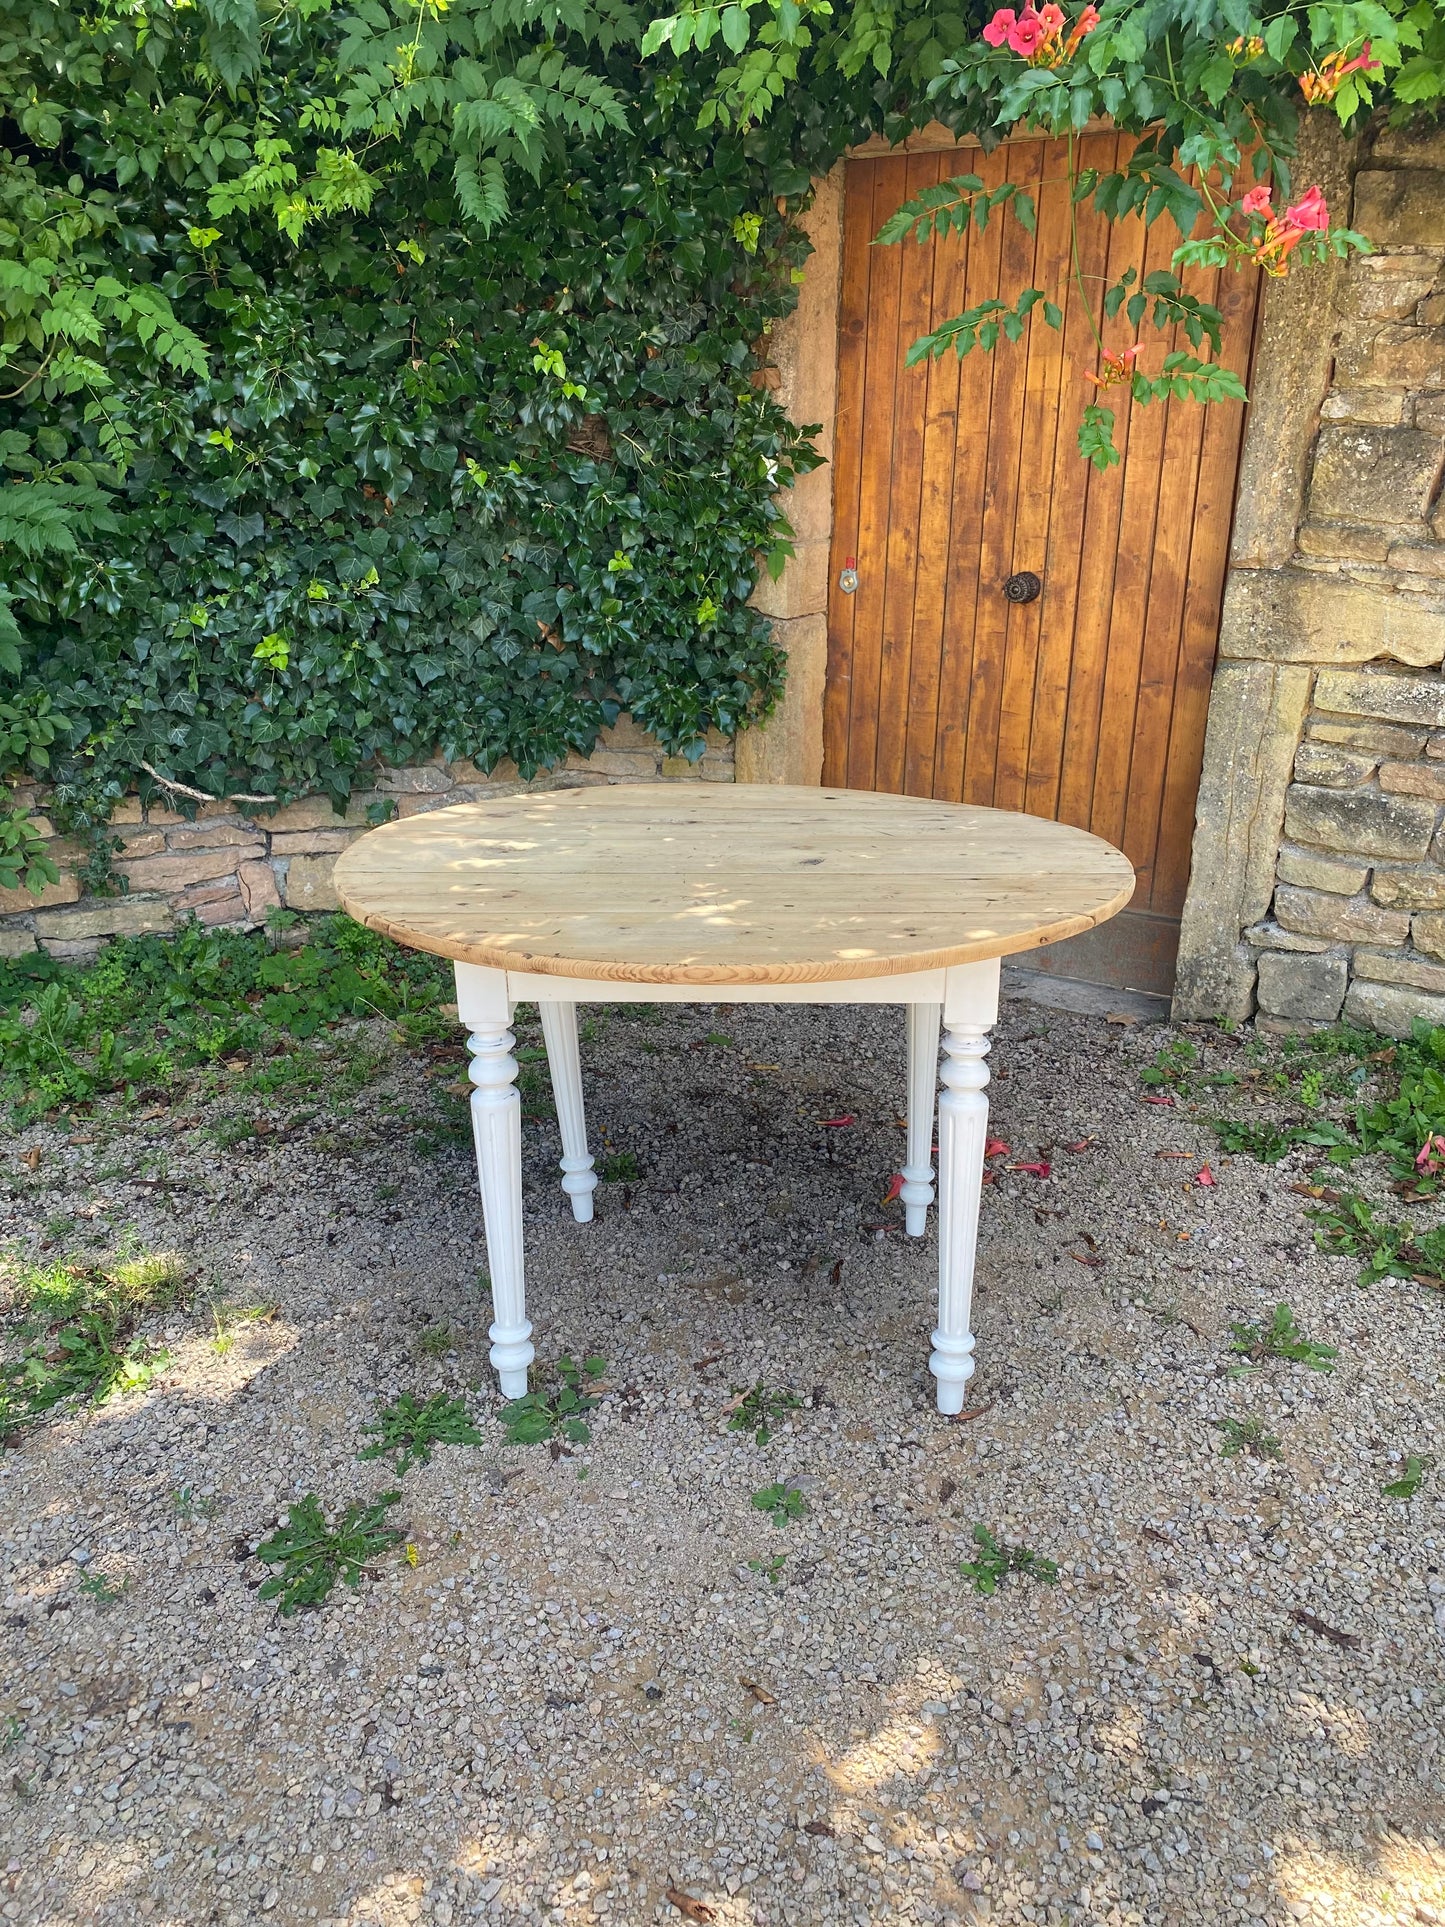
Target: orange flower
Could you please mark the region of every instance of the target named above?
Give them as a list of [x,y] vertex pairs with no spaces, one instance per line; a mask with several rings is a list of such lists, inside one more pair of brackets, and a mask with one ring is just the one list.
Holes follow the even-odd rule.
[[1343,49],[1326,57],[1315,72],[1300,75],[1300,86],[1305,98],[1310,104],[1327,103],[1334,100],[1345,76],[1352,72],[1378,70],[1381,63],[1371,58],[1371,42],[1365,39],[1360,54],[1347,61]]
[[1101,372],[1084,371],[1085,377],[1101,389],[1122,385],[1131,381],[1134,371],[1134,363],[1141,350],[1140,343],[1118,352],[1103,351],[1101,357]]

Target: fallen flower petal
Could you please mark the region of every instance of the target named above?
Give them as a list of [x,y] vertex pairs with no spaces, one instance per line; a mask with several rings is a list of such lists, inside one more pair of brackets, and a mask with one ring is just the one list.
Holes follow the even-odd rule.
[[1142,1100],[1146,1105],[1172,1107],[1175,1101],[1172,1095],[1154,1095],[1142,1094]]
[[879,1202],[885,1205],[894,1201],[900,1197],[904,1182],[903,1174],[897,1172],[892,1176],[887,1190]]
[[984,1151],[985,1159],[1009,1154],[1011,1147],[1006,1141],[995,1137],[988,1137],[986,1141]]
[[857,1122],[856,1114],[844,1114],[839,1116],[817,1120],[823,1128],[848,1128]]
[[1036,1175],[1041,1178],[1047,1178],[1051,1171],[1051,1164],[1047,1161],[1033,1161],[1029,1162],[1017,1162],[1004,1167],[1008,1170]]
[[1074,1142],[1066,1143],[1064,1148],[1070,1152],[1076,1154],[1081,1153],[1091,1148],[1097,1143],[1097,1139],[1091,1136]]
[[1197,1175],[1196,1182],[1199,1186],[1207,1188],[1217,1186],[1217,1180],[1207,1162]]

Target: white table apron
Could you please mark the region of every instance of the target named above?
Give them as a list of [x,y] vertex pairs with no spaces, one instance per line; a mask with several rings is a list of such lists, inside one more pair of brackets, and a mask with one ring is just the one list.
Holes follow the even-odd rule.
[[880,1004],[905,1006],[908,1014],[908,1128],[902,1197],[908,1234],[922,1236],[934,1195],[932,1161],[934,1099],[938,1081],[939,1265],[937,1316],[930,1359],[940,1413],[958,1413],[974,1366],[971,1303],[986,1134],[989,1033],[997,1017],[1000,962],[996,959],[885,977],[793,983],[653,983],[522,973],[456,962],[459,1016],[470,1032],[472,1115],[493,1295],[490,1359],[505,1398],[523,1397],[534,1352],[526,1311],[522,1213],[521,1113],[511,1020],[517,1002],[537,1002],[540,1011],[562,1142],[562,1183],[578,1222],[590,1221],[596,1178],[587,1148],[576,1019],[578,1002]]

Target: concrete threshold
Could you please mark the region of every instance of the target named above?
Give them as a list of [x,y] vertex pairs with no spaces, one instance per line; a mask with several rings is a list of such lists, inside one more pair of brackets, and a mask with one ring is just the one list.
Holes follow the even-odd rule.
[[1042,1006],[1102,1018],[1122,1019],[1131,1023],[1167,1023],[1170,1018],[1170,998],[1159,994],[1121,988],[1034,971],[1006,962],[1002,968],[1002,991],[1005,998],[1022,999]]

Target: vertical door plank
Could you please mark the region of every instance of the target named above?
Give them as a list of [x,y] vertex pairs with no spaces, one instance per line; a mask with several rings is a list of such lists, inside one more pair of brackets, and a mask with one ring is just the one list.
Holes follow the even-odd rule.
[[828,611],[828,663],[825,689],[823,781],[830,785],[843,785],[847,779],[849,715],[856,598],[840,593],[835,585],[846,558],[857,553],[861,472],[865,451],[862,432],[862,407],[867,369],[867,315],[870,265],[868,248],[875,162],[852,162],[846,166],[838,348],[838,380],[834,439],[833,520]]
[[[948,572],[953,539],[954,473],[958,427],[960,363],[952,351],[912,374],[927,383],[912,646],[903,783],[905,794],[933,796]],[[929,329],[958,312],[963,304],[969,236],[951,234],[934,243],[935,263]],[[935,156],[935,179],[941,183],[968,169],[960,157],[945,153]]]
[[[992,380],[990,428],[985,459],[983,532],[979,559],[968,733],[964,759],[963,801],[990,803],[995,789],[1010,605],[1002,595],[1003,582],[1011,574],[1021,466],[1024,460],[1023,431],[1027,358],[1021,346],[1004,342],[988,358]],[[1022,288],[1035,284],[1037,239],[1012,217],[1004,216],[996,294],[1011,302]],[[1007,177],[1037,196],[1044,142],[1036,139],[1009,143]]]
[[[875,783],[888,528],[894,477],[891,459],[886,455],[862,463],[857,549],[859,580],[855,603],[846,781],[849,787],[871,790]],[[869,244],[866,382],[862,399],[863,449],[892,451],[895,397],[900,361],[899,328],[903,251],[900,247],[872,247],[871,240],[884,219],[905,199],[907,160],[902,156],[873,162],[872,205],[869,217]]]
[[[979,557],[983,531],[986,460],[992,432],[993,358],[976,350],[958,364],[957,429],[950,550],[947,560],[944,626],[933,794],[943,800],[962,801],[965,755],[973,717],[974,641],[980,578]],[[998,294],[1003,225],[995,218],[981,234],[975,229],[970,236],[962,297],[950,312],[965,310]],[[991,190],[1008,178],[1011,153],[1002,145],[989,156],[970,157],[970,168]]]
[[[884,569],[874,789],[896,795],[904,789],[915,600],[920,562],[919,540],[928,385],[926,371],[902,366],[908,347],[930,327],[936,255],[934,247],[907,240],[886,251],[901,255],[900,294],[895,352],[899,364],[894,399],[890,502],[886,549],[871,541],[861,562]],[[939,180],[937,155],[925,153],[908,158],[903,198],[910,198]],[[886,212],[875,204],[875,223],[880,226]]]
[[[1064,368],[1062,335],[1050,328],[1036,307],[1025,342],[1012,353],[1026,352],[1019,472],[1007,574],[1026,569],[1045,578],[1050,524],[1054,508],[1055,456]],[[993,792],[996,806],[1013,810],[1025,808],[1044,608],[1043,595],[1035,602],[1018,606],[1004,601],[1005,640],[997,756]],[[1064,309],[1070,298],[1070,207],[1067,180],[1067,142],[1053,139],[1040,144],[1034,284]]]
[[[1085,828],[1091,827],[1101,714],[1115,586],[1115,568],[1122,540],[1132,539],[1120,526],[1132,423],[1126,387],[1103,391],[1097,398],[1116,412],[1115,439],[1122,463],[1103,471],[1089,467],[1081,557],[1080,585],[1058,807],[1058,819]],[[1142,270],[1145,237],[1140,223],[1114,223],[1106,239],[1106,283],[1113,283],[1129,266]],[[1115,352],[1129,345],[1130,334],[1123,316],[1103,330],[1106,345]],[[1122,165],[1133,146],[1129,141],[1118,140],[1116,165]],[[1091,393],[1081,400],[1073,421],[1076,427],[1087,401],[1096,399]],[[1096,370],[1097,355],[1090,353],[1086,366]]]
[[[1033,697],[1027,781],[1022,807],[1029,813],[1052,818],[1058,816],[1068,702],[1083,573],[1085,517],[1091,472],[1077,452],[1077,431],[1083,408],[1094,392],[1082,373],[1094,365],[1095,347],[1075,286],[1066,287],[1065,324],[1060,349],[1062,375],[1050,486],[1051,509],[1040,611],[1039,655]],[[1078,210],[1081,271],[1087,287],[1096,294],[1105,284],[1109,228],[1087,205]],[[1085,135],[1080,143],[1079,166],[1105,172],[1115,167],[1121,148],[1116,134]]]

